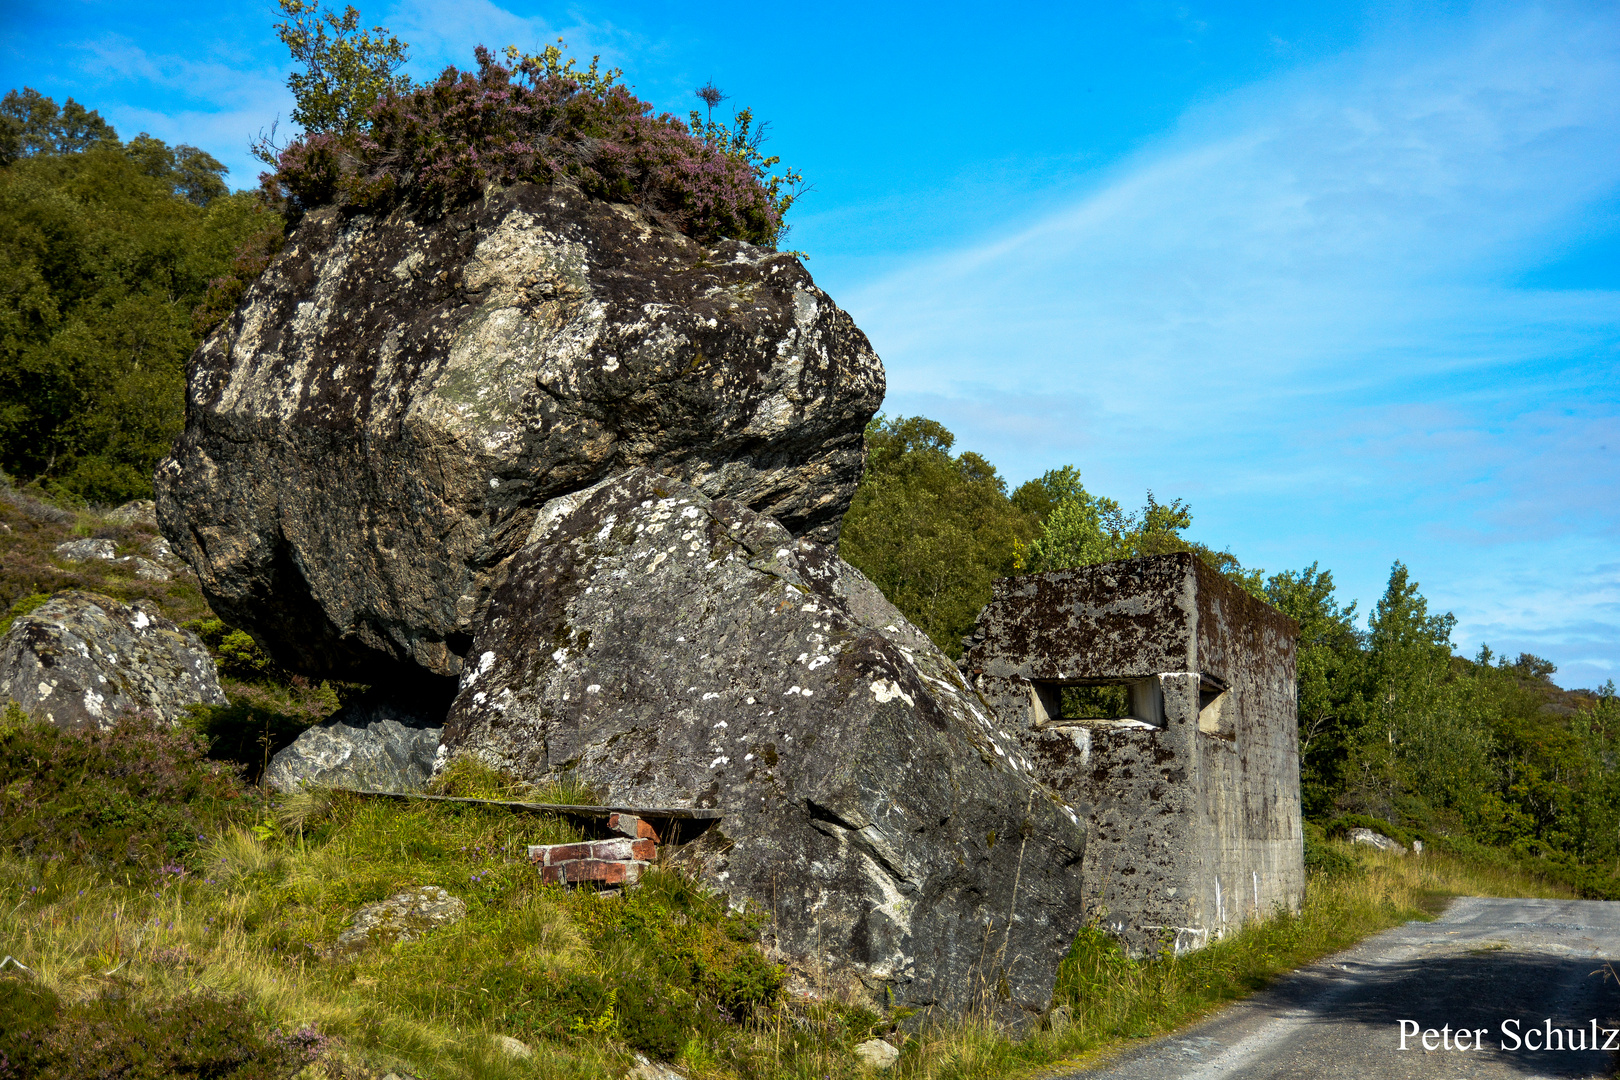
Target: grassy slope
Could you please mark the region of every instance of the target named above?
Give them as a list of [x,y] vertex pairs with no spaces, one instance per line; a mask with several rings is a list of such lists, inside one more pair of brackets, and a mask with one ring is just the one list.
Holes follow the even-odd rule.
[[[0,856],[0,948],[30,964],[39,983],[69,1002],[116,993],[143,1008],[201,993],[246,1004],[262,1031],[316,1030],[331,1041],[306,1077],[375,1076],[388,1067],[436,1077],[622,1076],[637,1051],[678,1063],[695,1077],[845,1077],[860,1073],[850,1051],[863,1038],[890,1030],[889,1017],[777,993],[778,974],[750,945],[758,928],[676,874],[657,874],[641,888],[607,898],[542,885],[518,856],[525,843],[570,839],[565,823],[496,811],[338,797],[281,807],[279,826],[248,824],[263,806],[216,822],[217,831],[188,860],[145,876],[61,859]],[[1069,1027],[1016,1041],[970,1019],[908,1039],[898,1075],[929,1078],[1000,1076],[1085,1057],[1125,1040],[1174,1029],[1262,985],[1271,977],[1379,930],[1433,910],[1450,894],[1557,895],[1529,877],[1474,869],[1444,854],[1412,859],[1357,851],[1362,873],[1313,883],[1302,915],[1277,917],[1192,956],[1139,963],[1121,957],[1100,934],[1083,933],[1061,973],[1060,997],[1072,1009]],[[411,943],[377,945],[352,962],[321,957],[356,907],[420,883],[442,885],[469,903],[468,919]],[[535,1047],[535,1057],[521,1063],[502,1056],[491,1039],[511,1035]]]
[[156,530],[137,525],[112,524],[93,510],[60,508],[6,486],[0,475],[0,633],[8,625],[12,607],[29,598],[68,589],[84,589],[127,601],[143,599],[155,602],[178,623],[209,613],[194,576],[177,575],[167,583],[136,579],[133,564],[118,564],[100,560],[71,563],[58,560],[53,551],[57,544],[85,536],[114,540],[118,557],[129,555],[149,557],[144,546],[159,538]]
[[[203,759],[201,749],[248,764],[333,707],[346,688],[294,686],[254,658],[225,652],[232,706],[198,718],[195,734],[125,731],[94,739],[66,737],[10,716],[0,727],[0,946],[32,970],[0,972],[0,1075],[161,1075],[374,1078],[393,1068],[422,1077],[621,1076],[639,1053],[677,1062],[690,1077],[855,1077],[854,1044],[877,1034],[905,1044],[897,1075],[946,1079],[1031,1072],[1190,1022],[1285,971],[1464,894],[1560,895],[1563,891],[1518,872],[1440,853],[1410,860],[1328,845],[1364,870],[1313,880],[1303,914],[1275,918],[1190,957],[1133,963],[1092,932],[1083,933],[1060,972],[1058,999],[1071,1009],[1068,1026],[1015,1041],[972,1019],[903,1037],[891,1016],[782,993],[779,972],[752,947],[759,925],[674,873],[655,874],[643,888],[605,898],[541,886],[519,856],[525,844],[571,838],[566,822],[483,809],[403,805],[350,798],[268,800],[231,766]],[[133,553],[151,537],[86,511],[62,512],[0,497],[0,601],[73,586],[157,602],[178,620],[207,617],[194,583],[152,585],[106,564],[58,565],[50,548],[73,535],[107,535]],[[410,943],[381,943],[349,962],[320,957],[357,906],[424,883],[441,885],[469,903],[467,920]],[[494,1035],[519,1037],[535,1049],[531,1059],[515,1061],[495,1047]],[[457,777],[468,795],[491,777]]]

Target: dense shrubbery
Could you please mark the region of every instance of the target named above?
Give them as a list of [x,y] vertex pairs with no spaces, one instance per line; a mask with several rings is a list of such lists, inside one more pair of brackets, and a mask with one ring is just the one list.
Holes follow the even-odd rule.
[[745,110],[731,129],[652,114],[652,107],[616,81],[619,72],[579,67],[553,46],[532,57],[507,49],[504,63],[479,46],[475,72],[449,68],[428,85],[384,93],[370,109],[363,125],[306,133],[280,152],[276,171],[263,180],[272,198],[288,200],[294,213],[331,203],[375,212],[403,199],[440,207],[474,198],[491,184],[569,180],[594,197],[637,205],[699,240],[733,238],[769,246],[780,236],[796,176],[768,176],[776,160],[758,153],[759,131]]
[[1303,829],[1304,865],[1310,879],[1333,879],[1354,876],[1362,872],[1363,868],[1342,846],[1330,844],[1323,828],[1317,823],[1306,821]]
[[139,1007],[119,995],[67,1003],[47,989],[0,977],[0,1080],[12,1077],[40,1080],[175,1080],[283,1080],[310,1059],[304,1042],[272,1033],[242,1000],[190,995],[153,1007]]
[[191,732],[135,716],[122,717],[109,731],[66,731],[31,721],[13,704],[8,704],[0,732],[0,846],[35,858],[79,863],[145,877],[180,873],[201,842],[224,823],[251,814],[258,795],[244,786],[234,769],[205,759],[206,744]]
[[1335,839],[1344,839],[1352,829],[1362,828],[1383,836],[1411,849],[1415,838],[1407,831],[1386,820],[1363,814],[1346,814],[1334,819],[1325,831],[1328,836]]

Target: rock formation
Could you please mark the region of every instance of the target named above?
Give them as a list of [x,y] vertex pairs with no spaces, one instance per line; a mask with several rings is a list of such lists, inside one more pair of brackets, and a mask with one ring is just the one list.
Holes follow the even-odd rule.
[[775,949],[802,968],[853,974],[881,1000],[885,989],[900,1006],[957,1009],[981,999],[1027,1012],[1047,1006],[1057,965],[1084,917],[1079,870],[1086,838],[1078,818],[1031,777],[1028,762],[946,657],[829,547],[802,538],[735,499],[714,499],[647,469],[550,502],[504,571],[479,627],[444,734],[449,753],[470,753],[536,781],[571,773],[615,805],[691,805],[720,808],[725,818],[686,851],[706,880],[737,902],[751,901],[767,913]]
[[283,792],[294,791],[303,783],[378,791],[410,792],[420,790],[432,776],[441,740],[440,720],[408,711],[381,700],[365,700],[345,708],[323,722],[303,731],[293,743],[272,757],[264,777],[265,784]]
[[[156,476],[158,521],[175,549],[196,571],[211,606],[297,671],[372,680],[407,702],[459,685],[437,760],[469,752],[536,782],[571,774],[613,805],[714,808],[724,817],[681,855],[712,887],[768,913],[770,946],[810,981],[914,1008],[984,1005],[1025,1018],[1048,1005],[1056,968],[1083,920],[1084,824],[1050,790],[955,667],[831,547],[863,469],[863,429],[883,397],[883,369],[860,331],[812,282],[796,258],[729,241],[707,248],[623,206],[588,200],[568,186],[516,185],[439,216],[309,214],[231,319],[192,358],[185,434]],[[354,784],[355,763],[416,783],[436,725],[356,712],[308,733],[269,770],[284,788],[300,776]]]
[[404,890],[385,901],[364,906],[353,916],[350,927],[342,932],[326,955],[332,959],[350,959],[370,945],[409,942],[434,929],[458,922],[466,916],[466,903],[435,884]]
[[0,701],[15,700],[26,712],[63,728],[108,727],[124,711],[147,711],[166,721],[177,721],[191,704],[226,704],[210,654],[193,634],[176,626],[142,601],[129,605],[92,593],[70,591],[58,594],[32,612],[17,617],[0,642]]
[[790,533],[830,540],[861,476],[863,428],[883,398],[884,374],[865,337],[791,256],[729,240],[709,248],[657,224],[630,207],[587,199],[570,186],[519,184],[442,215],[345,216],[331,207],[308,213],[234,315],[199,348],[190,365],[186,431],[156,477],[158,517],[175,550],[197,571],[210,606],[296,671],[384,680],[414,669],[443,677],[457,674],[497,566],[523,543],[542,502],[644,465],[778,518]]

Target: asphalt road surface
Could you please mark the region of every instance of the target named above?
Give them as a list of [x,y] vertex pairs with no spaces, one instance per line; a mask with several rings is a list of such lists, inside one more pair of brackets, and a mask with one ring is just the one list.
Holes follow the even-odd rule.
[[[1264,993],[1226,1009],[1192,1029],[1141,1045],[1097,1068],[1063,1075],[1077,1080],[1179,1080],[1331,1078],[1439,1080],[1611,1077],[1620,1061],[1620,989],[1620,902],[1463,898],[1433,923],[1410,923],[1369,939],[1352,949],[1287,977]],[[1560,1030],[1560,1049],[1543,1049],[1549,1027]],[[1457,1049],[1457,1029],[1470,1032]],[[1426,1049],[1422,1035],[1434,1030]]]

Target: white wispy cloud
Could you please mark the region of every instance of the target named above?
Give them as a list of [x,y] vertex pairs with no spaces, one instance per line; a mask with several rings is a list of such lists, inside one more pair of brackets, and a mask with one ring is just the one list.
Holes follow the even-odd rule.
[[[1575,627],[1607,626],[1606,670],[1620,672],[1620,616],[1592,545],[1613,544],[1620,488],[1611,447],[1620,448],[1620,293],[1523,289],[1513,281],[1581,236],[1601,202],[1620,192],[1620,21],[1612,10],[1519,8],[1457,18],[1422,40],[1374,42],[1329,64],[1290,74],[1199,107],[1155,145],[1118,166],[1071,206],[984,243],[918,261],[843,298],[888,364],[891,410],[936,414],[1019,478],[1072,459],[1105,491],[1193,495],[1202,534],[1260,562],[1286,566],[1320,557],[1357,596],[1374,599],[1393,556],[1407,559],[1439,603],[1459,607],[1463,640],[1511,625],[1542,642],[1590,638]],[[1527,541],[1561,548],[1570,560],[1531,581],[1503,572],[1504,551],[1535,559]],[[1589,657],[1575,681],[1599,672]]]
[[95,103],[124,139],[143,131],[168,142],[196,145],[210,152],[231,170],[228,179],[235,187],[253,187],[261,165],[248,154],[249,140],[280,117],[284,125],[293,101],[285,85],[286,67],[257,56],[225,56],[194,52],[155,52],[120,34],[101,33],[73,45],[74,67],[100,89]]
[[481,44],[496,52],[512,44],[527,52],[537,52],[563,38],[570,52],[584,63],[594,55],[601,55],[606,66],[623,66],[625,58],[646,42],[610,21],[585,19],[576,12],[561,20],[520,14],[487,0],[403,0],[387,12],[386,23],[396,35],[411,45],[413,71],[418,78],[429,78],[449,64],[465,69],[472,66],[474,48]]

